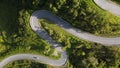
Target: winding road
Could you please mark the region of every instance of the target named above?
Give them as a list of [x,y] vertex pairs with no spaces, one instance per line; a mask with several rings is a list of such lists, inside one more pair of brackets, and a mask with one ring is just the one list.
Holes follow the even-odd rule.
[[[120,45],[120,37],[109,38],[101,37],[90,34],[86,32],[80,31],[82,30],[77,29],[72,26],[67,22],[53,14],[49,11],[45,10],[38,10],[40,11],[36,11],[31,15],[30,20],[30,25],[33,30],[34,31],[41,37],[44,39],[59,52],[61,53],[61,57],[57,60],[54,60],[47,57],[38,55],[30,54],[17,54],[9,57],[0,62],[0,68],[2,68],[7,64],[10,62],[17,60],[27,59],[29,60],[33,60],[37,62],[54,66],[61,66],[65,64],[68,58],[68,57],[67,53],[63,50],[62,49],[62,45],[53,40],[49,35],[42,27],[42,26],[39,25],[39,21],[37,20],[42,19],[46,19],[52,22],[54,22],[54,24],[56,24],[62,28],[62,29],[71,34],[81,39],[97,43],[103,44],[107,46],[111,46],[111,45],[113,46]],[[112,3],[107,0],[94,0],[95,3],[99,6],[105,10],[106,10],[120,17],[120,6],[116,5]]]
[[120,17],[120,6],[116,4],[111,1],[107,0],[94,0],[94,1],[97,5],[103,9],[108,11],[117,16]]

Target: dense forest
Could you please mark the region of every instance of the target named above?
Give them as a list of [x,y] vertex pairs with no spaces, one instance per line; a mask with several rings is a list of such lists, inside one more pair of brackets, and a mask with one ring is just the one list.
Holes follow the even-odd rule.
[[[102,9],[96,5],[93,1],[94,0],[1,0],[0,3],[0,61],[11,55],[17,54],[20,53],[28,53],[49,56],[50,58],[57,59],[61,56],[55,56],[51,54],[55,52],[54,48],[49,45],[45,40],[41,38],[33,31],[32,30],[29,24],[29,19],[32,13],[37,10],[48,10],[52,12],[61,18],[68,22],[73,26],[84,31],[97,35],[101,36],[110,37],[120,36],[120,18],[114,15],[109,12]],[[65,66],[59,67],[62,68],[119,68],[120,66],[120,47],[117,46],[113,47],[112,46],[108,47],[100,44],[94,43],[80,39],[66,32],[56,25],[54,24],[49,24],[53,22],[50,22],[46,20],[40,20],[40,23],[52,37],[54,39],[63,45],[63,49],[67,51],[69,56],[69,60],[67,62]],[[55,67],[38,63],[28,60],[19,60],[21,61],[17,61],[9,63],[5,68],[57,68]],[[116,0],[116,3],[120,1]]]

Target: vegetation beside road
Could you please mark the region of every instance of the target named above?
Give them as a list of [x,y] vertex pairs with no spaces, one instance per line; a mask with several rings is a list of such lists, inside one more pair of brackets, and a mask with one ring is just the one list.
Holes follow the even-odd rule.
[[110,0],[112,1],[120,5],[120,0]]
[[27,60],[18,60],[20,61],[15,61],[11,63],[10,63],[3,68],[12,68],[10,67],[15,68],[43,68],[48,67],[46,65],[37,63],[33,61]]
[[[41,38],[34,32],[32,30],[30,26],[29,25],[29,21],[30,15],[28,11],[24,9],[20,8],[20,6],[18,5],[20,5],[18,1],[11,0],[11,2],[8,1],[10,0],[5,0],[0,2],[0,30],[1,34],[0,39],[0,48],[1,46],[0,53],[0,60],[2,60],[9,56],[20,53],[26,53],[37,54],[41,55],[50,56],[52,58],[58,58],[59,56],[50,55],[54,52],[54,49],[45,41]],[[19,4],[16,4],[17,3]]]
[[[57,6],[53,4],[51,7],[52,7],[52,11],[53,11],[59,16],[63,19],[69,22],[74,26],[87,32],[89,32],[97,35],[104,36],[119,36],[120,34],[120,30],[119,32],[120,26],[119,28],[120,24],[120,20],[119,17],[117,17],[107,11],[105,11],[100,8],[95,4],[94,4],[93,0],[84,0],[86,1],[78,0],[74,0],[72,1],[68,1],[67,3],[67,1],[61,5],[61,8],[55,7]],[[62,10],[65,9],[64,11]],[[64,14],[65,13],[67,14]]]
[[[2,34],[0,37],[0,59],[2,60],[6,57],[13,54],[25,52],[26,53],[40,54],[44,55],[49,56],[53,53],[54,49],[50,47],[48,43],[47,43],[42,39],[34,32],[32,30],[29,24],[29,19],[32,13],[37,10],[44,9],[51,11],[58,16],[67,21],[71,23],[73,26],[83,30],[84,31],[92,33],[97,35],[104,36],[119,36],[120,34],[120,18],[115,16],[112,14],[108,12],[103,10],[94,4],[93,0],[58,0],[60,1],[54,0],[10,0],[12,1],[6,0],[1,0],[0,5],[0,32],[2,32]],[[99,44],[86,41],[77,38],[67,33],[60,28],[54,24],[52,24],[48,21],[43,20],[43,25],[44,27],[49,33],[53,38],[62,44],[64,49],[68,52],[69,57],[69,61],[67,63],[66,68],[79,68],[77,67],[86,68],[113,68],[118,68],[120,64],[120,47],[107,47]],[[6,67],[7,68],[11,66],[13,67],[11,68],[20,68],[20,67],[24,68],[25,64],[28,66],[25,68],[40,68],[40,66],[43,68],[52,68],[52,67],[47,65],[43,65],[30,61],[22,60],[24,61],[16,61]],[[35,63],[36,67],[31,67],[31,65],[34,65]],[[21,63],[24,62],[23,64]]]
[[46,31],[50,32],[49,33],[53,38],[54,39],[56,40],[64,46],[64,48],[62,49],[64,49],[68,52],[69,58],[68,66],[65,67],[68,68],[66,67],[73,68],[79,68],[77,67],[88,68],[86,67],[90,68],[90,67],[94,68],[98,67],[96,68],[100,68],[107,67],[105,68],[113,67],[117,68],[119,66],[120,62],[119,62],[120,60],[117,58],[120,58],[119,56],[120,54],[120,48],[118,47],[109,47],[100,45],[100,44],[88,42],[89,41],[85,41],[81,39],[79,39],[76,37],[70,34],[63,30],[55,24],[45,19],[40,19],[40,22]]

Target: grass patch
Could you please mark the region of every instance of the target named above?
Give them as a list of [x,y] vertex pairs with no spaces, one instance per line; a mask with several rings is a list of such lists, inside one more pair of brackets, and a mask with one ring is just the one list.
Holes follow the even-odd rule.
[[120,0],[110,0],[112,1],[120,5]]

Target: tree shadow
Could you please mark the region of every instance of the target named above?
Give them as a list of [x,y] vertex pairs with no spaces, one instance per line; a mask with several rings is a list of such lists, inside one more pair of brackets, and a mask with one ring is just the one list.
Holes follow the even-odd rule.
[[[74,68],[79,68],[77,67],[85,68],[89,67],[87,68],[94,68],[99,66],[103,64],[100,64],[104,62],[105,63],[104,67],[111,67],[109,66],[117,67],[115,66],[119,67],[120,63],[117,61],[120,61],[119,58],[120,60],[119,54],[120,56],[120,53],[113,49],[110,48],[112,47],[108,47],[99,45],[92,45],[92,48],[90,49],[86,49],[88,48],[83,47],[79,49],[74,48],[70,48],[71,53],[69,55],[69,61],[71,65],[73,65]],[[82,51],[86,52],[85,53],[85,55],[80,55],[78,54]]]

